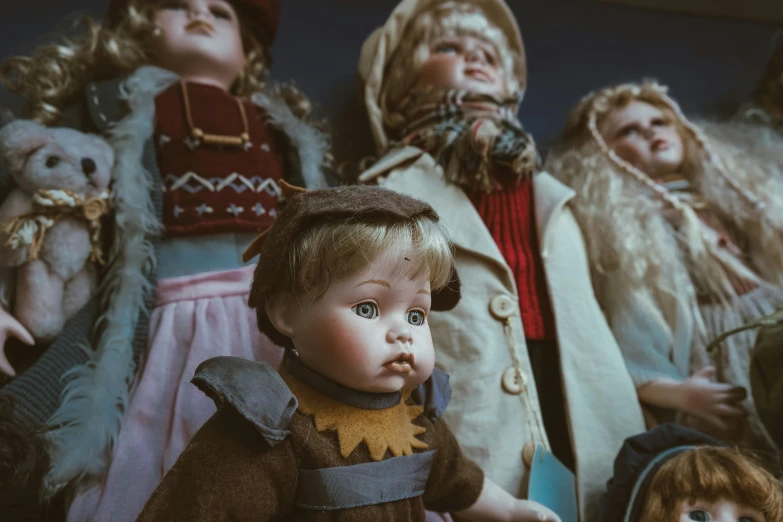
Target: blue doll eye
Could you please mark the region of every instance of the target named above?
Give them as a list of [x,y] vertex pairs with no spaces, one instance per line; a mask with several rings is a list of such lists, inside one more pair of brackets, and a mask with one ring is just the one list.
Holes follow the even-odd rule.
[[748,516],[743,516],[738,519],[738,522],[756,522],[755,518]]
[[231,20],[232,18],[230,12],[221,6],[217,6],[219,7],[214,7],[210,9],[213,16],[218,19]]
[[423,325],[425,321],[425,313],[421,310],[412,310],[408,312],[407,320],[409,324],[417,326]]
[[456,45],[449,43],[438,44],[434,49],[436,53],[441,54],[457,54],[457,49]]
[[709,522],[710,518],[708,513],[703,510],[693,510],[688,513],[689,520],[690,519],[697,522]]
[[636,136],[639,134],[639,130],[637,126],[633,125],[632,125],[625,127],[620,130],[619,135],[622,137],[629,137]]
[[367,319],[373,319],[377,317],[378,313],[377,305],[372,302],[365,302],[354,305],[351,309],[354,313],[360,317]]

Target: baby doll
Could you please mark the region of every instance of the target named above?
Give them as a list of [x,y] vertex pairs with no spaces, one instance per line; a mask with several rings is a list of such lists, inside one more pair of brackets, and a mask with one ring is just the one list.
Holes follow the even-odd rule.
[[[103,262],[101,239],[101,219],[108,209],[109,179],[114,160],[114,150],[101,138],[70,129],[49,129],[33,121],[19,120],[4,127],[0,132],[0,158],[17,185],[0,207],[0,266],[15,273],[15,283],[9,296],[4,296],[4,307],[12,303],[13,314],[38,342],[46,343],[54,339],[68,320],[85,306],[94,293],[97,285],[97,265]],[[6,362],[0,345],[0,363]],[[9,364],[6,370],[14,373]]]
[[770,312],[780,303],[783,278],[783,204],[775,149],[743,146],[753,142],[753,128],[746,129],[744,137],[722,125],[704,123],[699,127],[688,121],[663,87],[654,83],[619,85],[587,96],[576,108],[566,128],[563,143],[553,151],[547,161],[548,169],[578,192],[573,206],[585,234],[596,292],[625,357],[642,403],[651,409],[650,423],[673,418],[677,411],[686,413],[681,422],[690,422],[726,441],[738,441],[764,452],[769,461],[778,461],[773,445],[746,396],[750,355],[755,336],[750,330],[727,339],[712,359],[704,347],[721,333]]
[[569,207],[573,192],[539,168],[534,140],[515,117],[526,83],[524,51],[519,29],[507,5],[501,0],[446,1],[404,0],[364,44],[359,65],[368,115],[381,159],[359,178],[424,200],[435,208],[453,235],[456,265],[461,275],[464,299],[451,312],[435,315],[430,322],[441,368],[453,376],[455,404],[445,415],[466,454],[478,462],[490,478],[514,495],[527,496],[532,459],[537,447],[552,454],[576,475],[581,520],[593,519],[601,489],[611,473],[610,462],[623,439],[644,429],[643,418],[619,351],[594,296],[580,232]]
[[210,359],[198,367],[193,382],[216,401],[220,409],[193,440],[151,498],[138,521],[162,520],[413,520],[424,521],[424,507],[460,511],[478,520],[560,520],[554,513],[536,503],[515,499],[485,478],[476,464],[463,456],[445,421],[439,419],[450,399],[449,376],[434,368],[434,354],[429,325],[430,312],[454,307],[461,295],[447,236],[431,206],[381,188],[357,186],[297,193],[284,185],[287,202],[274,226],[252,244],[245,255],[260,255],[251,290],[250,306],[256,308],[259,329],[288,348],[279,375],[267,364],[226,357]]
[[[259,333],[246,298],[253,270],[241,260],[242,251],[260,231],[274,222],[281,178],[310,187],[327,185],[321,167],[326,144],[319,132],[302,120],[308,104],[288,105],[288,99],[265,87],[264,80],[280,14],[278,0],[111,0],[105,21],[85,23],[85,33],[60,45],[44,46],[30,57],[10,59],[2,69],[8,87],[24,96],[32,119],[104,134],[114,147],[117,159],[112,173],[114,214],[106,229],[110,248],[99,298],[76,314],[36,365],[1,390],[15,398],[17,420],[33,427],[44,427],[53,444],[52,469],[48,479],[53,490],[78,480],[69,520],[133,521],[162,477],[215,407],[186,381],[199,363],[212,356],[231,355],[278,364],[283,351]],[[0,202],[10,188],[2,175]]]
[[719,442],[698,432],[674,424],[663,424],[645,433],[629,438],[624,444],[615,461],[615,475],[609,483],[607,492],[602,500],[601,522],[783,522],[783,485],[761,466],[734,448],[723,447]]

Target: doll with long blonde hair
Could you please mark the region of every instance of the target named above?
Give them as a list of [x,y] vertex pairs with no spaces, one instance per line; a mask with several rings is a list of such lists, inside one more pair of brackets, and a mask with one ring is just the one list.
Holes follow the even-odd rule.
[[[324,137],[303,119],[309,111],[308,100],[292,88],[266,89],[265,78],[279,17],[278,0],[111,0],[105,21],[87,21],[80,36],[56,45],[45,45],[29,57],[12,58],[2,66],[5,86],[24,97],[28,116],[46,124],[69,126],[104,135],[115,148],[117,158],[112,174],[114,214],[107,233],[110,254],[98,298],[70,321],[37,363],[1,390],[15,401],[15,422],[46,429],[52,460],[46,494],[76,483],[68,520],[134,520],[167,469],[214,410],[211,401],[190,390],[189,379],[199,362],[216,355],[234,355],[277,364],[283,352],[259,332],[246,301],[253,270],[242,261],[241,253],[256,234],[274,222],[282,178],[307,188],[327,185],[322,169],[326,146]],[[2,338],[19,333],[10,327],[1,332]]]
[[783,198],[776,178],[780,173],[775,149],[753,144],[754,128],[749,125],[692,124],[662,86],[649,82],[611,87],[586,96],[571,115],[562,142],[547,158],[548,169],[578,192],[573,208],[586,238],[595,291],[622,350],[642,404],[648,408],[650,423],[679,417],[725,439],[744,443],[762,452],[770,462],[777,462],[776,449],[757,417],[752,403],[747,397],[750,354],[755,339],[751,332],[735,336],[720,346],[713,357],[704,348],[715,336],[771,311],[782,302],[783,266]]

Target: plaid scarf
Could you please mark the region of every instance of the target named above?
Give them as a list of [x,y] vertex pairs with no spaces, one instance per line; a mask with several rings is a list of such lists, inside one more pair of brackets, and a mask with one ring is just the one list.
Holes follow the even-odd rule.
[[[520,99],[516,96],[500,99],[490,95],[473,93],[461,90],[437,91],[413,90],[402,103],[402,113],[408,123],[403,132],[402,143],[419,147],[432,155],[444,169],[447,180],[470,192],[481,190],[488,193],[501,187],[499,175],[511,177],[510,181],[517,181],[535,173],[540,168],[540,161],[533,138],[523,129],[515,115]],[[506,165],[511,168],[498,170],[492,168],[495,163]]]

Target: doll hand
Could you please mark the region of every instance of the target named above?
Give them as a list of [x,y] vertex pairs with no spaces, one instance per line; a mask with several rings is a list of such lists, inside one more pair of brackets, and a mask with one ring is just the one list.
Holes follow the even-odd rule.
[[5,346],[6,342],[9,337],[14,337],[29,345],[34,345],[35,342],[32,336],[24,326],[0,305],[0,371],[12,377],[16,375],[14,370],[7,358],[5,354]]
[[715,367],[705,367],[681,384],[682,388],[682,402],[681,409],[696,416],[718,428],[725,431],[729,429],[726,418],[747,416],[746,412],[740,403],[747,397],[747,392],[744,388],[728,384],[711,382],[715,372]]
[[513,522],[561,522],[561,519],[554,512],[542,505],[536,502],[528,500],[516,500],[511,518],[509,519]]

